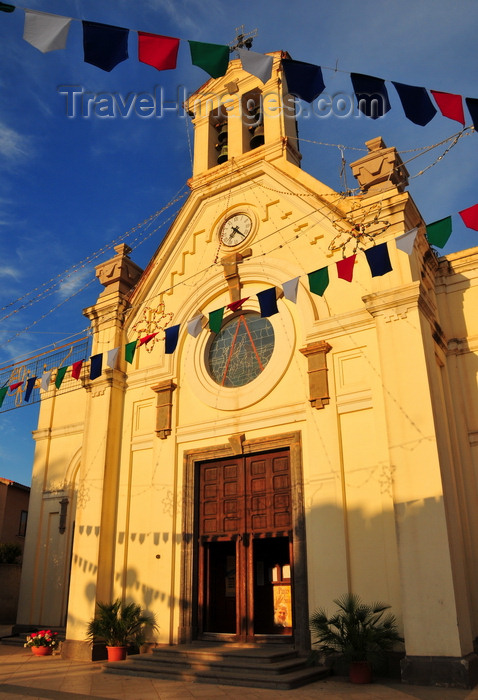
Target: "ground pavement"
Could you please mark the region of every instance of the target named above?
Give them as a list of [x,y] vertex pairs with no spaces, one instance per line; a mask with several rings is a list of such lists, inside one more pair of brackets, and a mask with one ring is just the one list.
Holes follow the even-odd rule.
[[284,698],[294,700],[478,700],[478,686],[472,690],[447,689],[402,685],[379,680],[369,685],[353,685],[343,678],[332,678],[314,683],[295,690],[282,691],[175,681],[108,674],[101,672],[105,662],[83,662],[63,659],[57,654],[45,657],[36,657],[26,648],[4,645],[0,645],[0,700],[27,700],[38,699],[61,700],[85,700],[89,698],[123,700],[280,700]]

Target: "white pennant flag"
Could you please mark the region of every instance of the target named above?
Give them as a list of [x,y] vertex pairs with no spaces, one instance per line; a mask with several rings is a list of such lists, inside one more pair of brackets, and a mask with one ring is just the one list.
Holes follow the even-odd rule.
[[117,347],[116,348],[108,350],[107,353],[107,366],[113,369],[115,368],[118,354],[120,349],[121,348]]
[[296,304],[298,289],[299,277],[290,280],[282,284],[282,288],[284,293],[284,297],[290,301]]
[[187,323],[188,333],[195,338],[198,336],[202,329],[202,321],[204,317],[202,314],[196,316]]
[[48,370],[43,373],[41,381],[41,389],[48,392],[50,380],[52,372],[52,370]]
[[29,43],[39,50],[44,53],[65,48],[71,22],[71,18],[50,14],[51,13],[38,12],[26,9],[23,38]]
[[397,248],[405,252],[409,255],[411,255],[413,250],[415,240],[418,230],[417,226],[415,228],[400,236],[395,239],[396,245]]
[[272,70],[273,60],[272,56],[268,56],[263,54],[254,52],[244,49],[237,49],[242,64],[242,68],[247,72],[259,78],[264,84],[270,79]]

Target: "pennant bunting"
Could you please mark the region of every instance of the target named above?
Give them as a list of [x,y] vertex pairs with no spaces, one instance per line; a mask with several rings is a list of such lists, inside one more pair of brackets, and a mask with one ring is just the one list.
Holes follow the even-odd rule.
[[468,228],[478,231],[478,204],[476,204],[471,207],[464,210],[458,212],[462,219],[464,223]]
[[3,402],[8,391],[8,387],[3,387],[1,388],[0,389],[0,407],[2,406]]
[[88,379],[93,380],[101,376],[102,372],[102,363],[103,357],[102,353],[100,353],[90,357],[90,375]]
[[427,225],[426,230],[427,237],[429,244],[441,248],[443,248],[447,242],[452,232],[452,220],[450,216]]
[[232,302],[231,303],[227,305],[227,308],[233,312],[234,312],[241,308],[244,303],[250,298],[248,297]]
[[11,13],[14,12],[15,8],[15,6],[6,3],[0,2],[0,11],[7,13]]
[[178,343],[180,324],[173,326],[165,328],[165,353],[170,354],[174,353]]
[[411,255],[413,251],[415,240],[418,232],[418,228],[416,227],[409,231],[395,238],[396,247],[409,255]]
[[128,40],[129,30],[124,28],[83,20],[83,37],[84,61],[97,67],[107,72],[109,72],[117,65],[128,58]]
[[62,383],[68,368],[69,367],[65,366],[58,369],[57,372],[55,380],[55,385],[57,389],[59,389]]
[[178,51],[180,40],[176,38],[152,34],[144,32],[138,31],[138,60],[159,70],[170,70],[176,68]]
[[28,402],[31,396],[37,377],[35,377],[37,376],[31,377],[27,380],[27,384],[24,396],[24,402]]
[[108,367],[113,369],[116,367],[116,363],[120,348],[121,347],[117,347],[107,351],[107,365]]
[[282,288],[284,293],[284,297],[293,303],[297,303],[298,286],[300,277],[297,277],[289,280],[282,284]]
[[213,78],[218,78],[224,75],[227,71],[229,60],[229,47],[225,45],[212,44],[194,41],[189,41],[192,64],[201,68],[209,74]]
[[188,321],[187,326],[188,334],[195,338],[199,335],[202,329],[202,322],[204,317],[201,313]]
[[382,276],[392,270],[392,267],[389,255],[387,243],[386,242],[368,249],[364,251],[371,271],[372,277]]
[[17,382],[9,386],[10,391],[12,391],[12,392],[19,388],[23,383],[23,381],[19,381],[21,382]]
[[156,332],[145,336],[139,340],[139,347],[145,344],[146,344],[158,334],[158,332]]
[[350,73],[354,91],[356,96],[358,109],[365,115],[373,119],[381,117],[389,111],[391,107],[389,102],[388,95],[384,80],[376,77],[354,73]]
[[135,353],[137,344],[137,340],[135,340],[128,343],[125,347],[125,361],[131,364],[133,360]]
[[356,254],[353,255],[336,262],[338,277],[347,281],[351,282],[353,278],[354,264],[355,266]]
[[327,266],[315,271],[308,274],[309,285],[310,291],[322,297],[329,284],[329,275]]
[[71,23],[71,18],[26,9],[25,14],[23,39],[43,53],[55,50],[61,50],[65,48]]
[[276,287],[272,287],[264,290],[258,293],[257,296],[259,302],[261,317],[268,317],[278,313]]
[[83,366],[84,360],[80,360],[72,364],[72,369],[71,373],[72,377],[76,380],[78,380],[80,376],[82,367]]
[[265,83],[270,79],[272,73],[273,57],[258,53],[245,49],[237,49],[243,70],[253,75]]
[[49,385],[52,372],[52,370],[48,370],[43,373],[41,381],[41,388],[44,392],[49,390]]
[[225,307],[216,310],[209,313],[209,327],[211,332],[218,333],[221,329],[221,328]]
[[305,101],[310,103],[318,97],[322,93],[325,88],[321,68],[316,65],[290,59],[282,59],[282,65],[287,84],[287,89],[289,93]]
[[465,98],[466,104],[472,120],[475,130],[478,131],[478,99],[474,98]]
[[417,125],[424,126],[428,124],[433,118],[436,115],[437,111],[430,98],[426,89],[421,87],[412,86],[397,82],[392,81],[400,99],[405,114],[408,119]]
[[464,126],[465,122],[462,98],[460,95],[431,90],[430,90],[443,116],[458,121]]

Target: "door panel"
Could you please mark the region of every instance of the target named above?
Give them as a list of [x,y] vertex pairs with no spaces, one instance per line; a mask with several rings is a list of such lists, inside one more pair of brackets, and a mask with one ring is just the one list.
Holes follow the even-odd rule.
[[236,634],[236,547],[234,541],[225,542],[213,542],[207,543],[204,549],[206,561],[204,585],[205,589],[204,596],[206,603],[204,607],[206,614],[204,621],[204,632]]
[[199,581],[198,602],[200,631],[207,633],[233,633],[237,639],[248,640],[262,634],[292,634],[291,614],[290,553],[292,524],[289,455],[287,450],[263,455],[254,455],[202,463],[199,468]]

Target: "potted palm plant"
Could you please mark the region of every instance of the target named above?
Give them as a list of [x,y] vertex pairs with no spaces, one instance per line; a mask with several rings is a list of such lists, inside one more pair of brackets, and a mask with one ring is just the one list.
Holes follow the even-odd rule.
[[87,639],[92,643],[96,641],[103,641],[106,645],[109,661],[116,660],[123,660],[126,656],[127,648],[130,644],[137,650],[144,643],[147,629],[153,630],[158,629],[153,615],[142,611],[141,606],[134,603],[124,604],[118,599],[112,603],[104,603],[98,602],[95,617],[88,623],[87,632]]
[[315,639],[313,643],[321,654],[328,655],[340,653],[349,665],[349,677],[352,683],[370,683],[372,678],[372,671],[384,658],[387,652],[392,650],[398,642],[404,642],[399,634],[396,619],[393,614],[389,613],[390,606],[382,603],[365,604],[357,595],[349,593],[333,601],[339,607],[330,618],[324,609],[317,610],[310,619],[310,627]]

